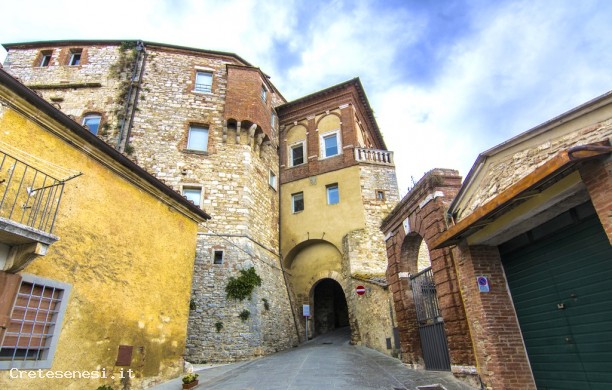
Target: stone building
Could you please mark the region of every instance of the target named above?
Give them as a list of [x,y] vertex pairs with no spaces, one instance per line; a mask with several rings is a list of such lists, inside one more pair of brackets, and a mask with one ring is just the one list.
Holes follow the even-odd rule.
[[[338,327],[351,325],[352,342],[358,342],[387,353],[393,352],[393,334],[392,303],[385,279],[386,260],[384,238],[379,228],[382,219],[392,208],[399,198],[392,153],[387,150],[359,79],[349,81],[277,107],[281,125],[280,162],[281,257],[288,276],[288,281],[295,298],[293,309],[297,317],[303,318],[303,305],[310,305],[313,319],[309,326],[309,334],[321,334]],[[366,288],[365,295],[357,295],[355,290],[359,286]],[[305,321],[300,321],[300,329],[305,328]]]
[[[186,359],[196,362],[240,360],[288,348],[299,342],[303,329],[300,304],[306,302],[302,286],[287,268],[298,253],[285,238],[304,241],[303,233],[326,234],[334,259],[351,258],[334,269],[347,301],[355,338],[387,352],[392,325],[384,277],[384,242],[377,228],[382,216],[398,198],[391,153],[387,152],[360,83],[355,80],[289,104],[263,72],[235,54],[146,42],[96,41],[59,41],[5,44],[8,54],[4,66],[6,70],[99,137],[213,216],[198,232]],[[294,187],[319,176],[324,182],[337,183],[342,201],[336,208],[335,219],[348,217],[346,226],[320,218],[306,230],[296,231],[285,222],[298,217],[286,208]],[[319,128],[336,134],[338,157],[318,158],[319,142],[313,128],[302,157],[307,164],[294,168],[287,165],[287,137],[298,137],[301,130],[288,131],[290,123],[301,123],[304,129],[313,127],[311,116],[315,117]],[[226,299],[228,281],[253,267],[263,281],[246,300]],[[356,277],[361,277],[370,289],[362,302],[385,302],[380,314],[385,320],[380,328],[366,317],[367,305],[354,305],[353,286]],[[350,187],[339,174],[350,173]],[[330,275],[330,269],[323,266],[320,275]],[[315,198],[306,196],[306,205]]]
[[[610,302],[612,295],[612,168],[610,138],[612,134],[612,93],[607,93],[521,134],[479,155],[463,184],[454,171],[435,170],[423,179],[424,184],[407,195],[383,224],[387,239],[390,281],[398,312],[403,356],[407,362],[418,362],[429,352],[439,357],[445,348],[455,371],[477,374],[482,384],[490,389],[575,389],[579,388],[606,389],[612,387],[612,350],[609,342],[612,338]],[[447,344],[426,352],[415,340],[426,332],[426,324],[418,323],[419,289],[414,277],[415,246],[423,239],[430,250],[434,282],[427,291],[437,296]]]
[[189,316],[189,304],[198,226],[210,216],[85,129],[5,72],[0,69],[0,264],[0,389],[81,389],[109,385],[115,388],[141,388],[173,378],[182,372]]

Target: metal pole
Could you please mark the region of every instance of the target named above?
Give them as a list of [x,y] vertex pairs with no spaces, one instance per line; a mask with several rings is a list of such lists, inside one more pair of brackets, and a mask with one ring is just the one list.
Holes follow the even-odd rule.
[[305,329],[306,335],[306,341],[308,341],[308,319],[309,317],[307,316],[305,317],[306,321],[306,325]]

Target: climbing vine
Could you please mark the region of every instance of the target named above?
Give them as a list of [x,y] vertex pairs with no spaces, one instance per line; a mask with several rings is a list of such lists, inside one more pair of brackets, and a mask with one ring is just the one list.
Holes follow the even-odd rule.
[[230,277],[225,290],[228,298],[236,299],[241,301],[248,297],[250,297],[252,292],[256,286],[261,286],[262,280],[260,276],[256,272],[254,268],[250,268],[246,270],[240,270],[240,276],[236,277]]
[[250,311],[246,309],[244,309],[239,315],[242,321],[246,321],[250,316]]
[[119,49],[119,54],[116,62],[111,65],[109,73],[111,77],[118,79],[120,83],[117,89],[118,91],[115,100],[115,109],[112,111],[117,119],[116,130],[120,130],[123,120],[125,120],[125,105],[131,83],[131,74],[134,68],[137,54],[136,45],[136,41],[125,41],[120,44]]

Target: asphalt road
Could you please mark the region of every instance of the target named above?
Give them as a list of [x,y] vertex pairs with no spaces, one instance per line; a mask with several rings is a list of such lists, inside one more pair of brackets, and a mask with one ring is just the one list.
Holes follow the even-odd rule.
[[[316,338],[293,349],[250,361],[197,371],[199,375],[199,385],[194,389],[219,390],[264,390],[349,389],[353,390],[370,389],[401,390],[416,390],[423,385],[422,390],[471,390],[476,389],[457,379],[450,372],[439,372],[409,369],[398,360],[368,348],[349,344],[349,329],[345,328]],[[154,387],[158,390],[181,389],[180,379],[179,379]]]

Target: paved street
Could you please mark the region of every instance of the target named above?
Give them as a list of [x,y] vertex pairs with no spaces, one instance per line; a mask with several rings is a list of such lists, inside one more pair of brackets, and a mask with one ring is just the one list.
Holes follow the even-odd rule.
[[[368,348],[350,345],[349,340],[348,327],[316,338],[296,348],[252,361],[222,366],[198,371],[200,383],[195,389],[251,390],[346,389],[357,390],[361,389],[414,390],[420,385],[429,390],[469,390],[473,388],[454,378],[451,373],[416,370],[408,369],[397,360]],[[175,380],[156,387],[157,390],[181,389],[180,380]]]

